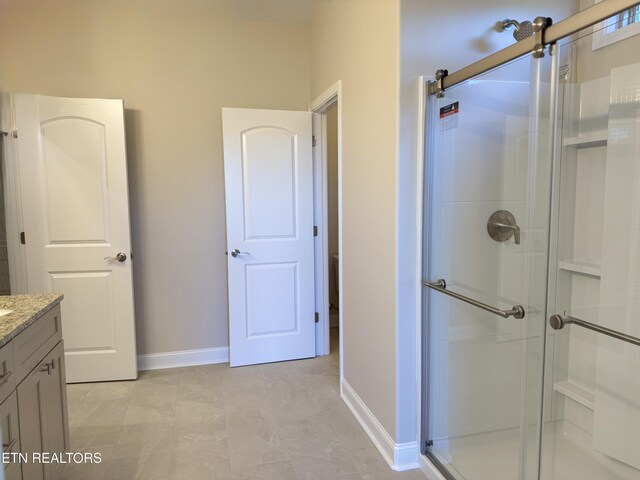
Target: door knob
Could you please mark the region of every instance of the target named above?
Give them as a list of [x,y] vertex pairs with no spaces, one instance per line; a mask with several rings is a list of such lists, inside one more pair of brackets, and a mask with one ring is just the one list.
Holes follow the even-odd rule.
[[236,258],[242,256],[246,255],[250,255],[250,253],[248,252],[241,252],[240,250],[236,249],[234,249],[231,253],[232,257]]
[[124,253],[121,252],[117,253],[115,257],[108,257],[110,256],[104,257],[104,260],[110,261],[111,260],[115,260],[119,262],[123,262],[127,259],[127,255]]

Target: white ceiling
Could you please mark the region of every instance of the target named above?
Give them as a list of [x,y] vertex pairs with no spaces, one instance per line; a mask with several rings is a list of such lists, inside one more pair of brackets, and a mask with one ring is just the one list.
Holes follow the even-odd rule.
[[226,0],[228,6],[240,16],[247,20],[282,23],[302,24],[306,24],[310,23],[313,12],[313,7],[315,0]]

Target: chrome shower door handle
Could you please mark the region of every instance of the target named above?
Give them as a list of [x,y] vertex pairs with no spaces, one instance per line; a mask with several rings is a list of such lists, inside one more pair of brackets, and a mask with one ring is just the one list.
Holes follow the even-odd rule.
[[127,257],[126,253],[118,252],[115,257],[108,257],[110,256],[104,257],[104,260],[111,261],[111,260],[115,260],[119,262],[123,262],[126,261]]
[[243,252],[237,249],[234,249],[231,253],[232,257],[237,258],[241,256],[247,256],[251,254],[248,252]]

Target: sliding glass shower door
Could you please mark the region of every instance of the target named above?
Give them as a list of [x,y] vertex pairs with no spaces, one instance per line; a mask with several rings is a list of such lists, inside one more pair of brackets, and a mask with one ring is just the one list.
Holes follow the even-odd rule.
[[626,23],[619,21],[635,14],[640,21],[640,6],[634,8],[558,44],[557,49],[561,58],[558,106],[556,176],[554,202],[554,233],[551,239],[549,314],[554,316],[548,329],[546,356],[545,399],[541,478],[545,480],[640,480],[640,113],[640,36],[633,36],[601,48],[597,48],[607,36],[625,33]]
[[552,172],[552,84],[553,56],[535,59],[529,55],[446,90],[442,98],[430,97],[428,124],[429,149],[426,173],[425,264],[424,310],[426,315],[424,361],[423,450],[451,479],[535,479],[538,475],[543,387],[544,327],[546,314]]

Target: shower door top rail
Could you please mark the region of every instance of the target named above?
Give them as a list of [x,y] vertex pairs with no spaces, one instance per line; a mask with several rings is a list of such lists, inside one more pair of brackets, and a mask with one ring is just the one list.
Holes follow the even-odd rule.
[[605,327],[574,317],[555,314],[549,318],[549,322],[552,328],[556,330],[562,329],[566,324],[574,324],[611,337],[639,346],[640,346],[640,338],[639,338]]
[[479,308],[504,318],[513,317],[517,319],[522,319],[525,315],[525,309],[520,305],[515,305],[509,310],[503,310],[486,304],[474,299],[446,289],[447,285],[445,279],[439,279],[435,282],[423,282],[424,286]]
[[594,25],[640,4],[639,0],[606,0],[598,3],[557,23],[544,28],[542,34],[529,37],[450,74],[446,73],[436,82],[430,82],[427,87],[429,96],[477,76],[531,52],[535,52],[541,43],[543,47],[554,43],[561,39]]

